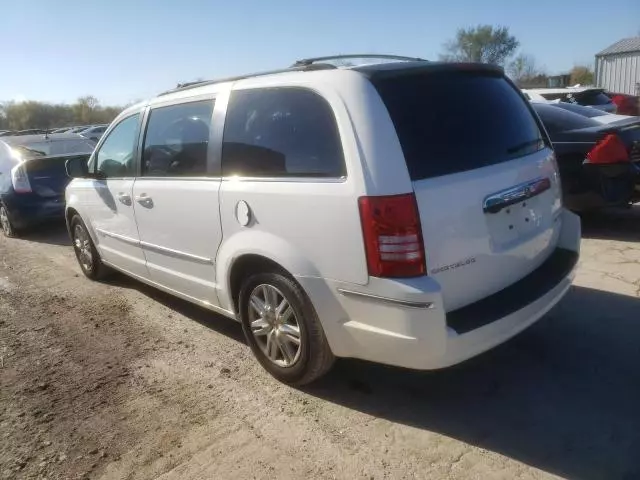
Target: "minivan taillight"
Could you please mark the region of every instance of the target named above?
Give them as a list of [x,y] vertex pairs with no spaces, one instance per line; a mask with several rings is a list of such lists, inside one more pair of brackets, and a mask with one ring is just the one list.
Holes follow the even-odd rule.
[[364,239],[369,275],[379,277],[411,277],[424,275],[426,271],[425,255],[419,215],[414,193],[407,194],[388,196],[368,196],[359,198],[359,207]]
[[30,184],[29,179],[27,175],[25,164],[22,163],[12,168],[11,172],[11,176],[12,184],[13,188],[16,193],[28,193],[32,191]]
[[612,164],[630,162],[629,154],[623,141],[615,134],[607,134],[604,138],[597,143],[587,154],[587,163],[592,164]]

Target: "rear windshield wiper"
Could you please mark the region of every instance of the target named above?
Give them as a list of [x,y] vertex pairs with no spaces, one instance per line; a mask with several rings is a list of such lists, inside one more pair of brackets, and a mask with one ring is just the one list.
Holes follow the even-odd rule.
[[507,153],[511,154],[516,153],[529,147],[542,144],[543,140],[541,138],[537,138],[535,139],[519,143],[507,149]]

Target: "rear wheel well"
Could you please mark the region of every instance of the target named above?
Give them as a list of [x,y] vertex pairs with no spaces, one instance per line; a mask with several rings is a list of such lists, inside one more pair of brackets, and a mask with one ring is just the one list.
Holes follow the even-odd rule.
[[239,314],[239,295],[243,280],[250,274],[261,273],[277,272],[293,279],[293,276],[280,265],[274,261],[260,255],[252,254],[248,254],[239,258],[233,263],[229,279],[229,283],[231,298],[235,312]]

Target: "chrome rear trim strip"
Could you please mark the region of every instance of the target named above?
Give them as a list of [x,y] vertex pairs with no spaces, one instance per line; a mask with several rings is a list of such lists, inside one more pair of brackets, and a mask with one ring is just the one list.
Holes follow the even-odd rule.
[[338,288],[337,291],[341,294],[347,296],[361,297],[381,302],[403,307],[421,309],[429,309],[434,308],[434,304],[431,302],[418,302],[395,299],[390,298],[367,293],[360,292]]

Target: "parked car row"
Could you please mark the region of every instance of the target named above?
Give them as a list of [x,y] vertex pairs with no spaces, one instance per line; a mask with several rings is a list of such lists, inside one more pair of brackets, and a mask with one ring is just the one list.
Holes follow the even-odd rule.
[[530,101],[537,102],[555,101],[567,104],[580,105],[585,106],[604,111],[608,113],[615,113],[623,115],[640,116],[640,97],[631,95],[608,92],[601,88],[585,87],[566,87],[559,88],[523,89],[523,92]]
[[[584,211],[596,208],[618,206],[628,206],[640,200],[640,117],[608,113],[600,108],[562,101],[556,94],[538,97],[525,90],[525,96],[529,98],[552,140],[561,175],[565,205],[575,211]],[[564,89],[546,89],[556,92]],[[594,98],[594,94],[590,95],[582,98]]]
[[9,207],[28,195],[65,219],[80,268],[93,281],[115,270],[242,323],[247,342],[263,367],[282,382],[308,384],[328,371],[336,357],[352,357],[415,369],[434,369],[456,364],[500,344],[541,318],[569,289],[577,265],[580,241],[580,219],[567,209],[628,204],[636,195],[640,128],[636,117],[597,120],[601,115],[591,115],[572,102],[530,103],[497,66],[429,62],[419,59],[382,56],[385,62],[336,67],[329,58],[307,59],[281,71],[190,84],[126,109],[106,130],[93,152],[54,151],[56,147],[1,140],[10,153],[0,215],[5,234],[15,235],[19,217]]
[[47,131],[42,129],[27,129],[25,130],[16,131],[8,130],[4,130],[0,131],[0,137],[9,136],[15,136],[32,135],[43,134],[47,133]]
[[102,124],[98,125],[89,125],[48,129],[30,129],[17,131],[7,130],[0,130],[0,137],[11,136],[34,135],[45,134],[75,133],[95,142],[97,142],[105,131],[108,126],[109,125]]
[[70,158],[81,158],[86,161],[93,150],[95,144],[87,139],[74,134],[53,134],[43,135],[8,136],[0,138],[0,225],[6,236],[16,236],[20,230],[47,220],[64,218],[64,191],[70,180],[65,171],[65,163]]

